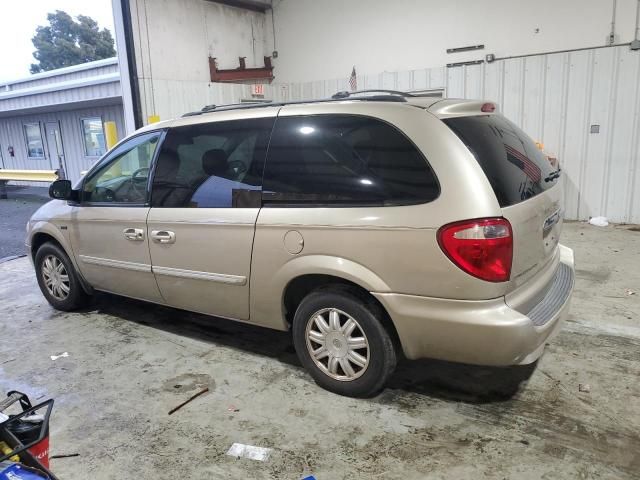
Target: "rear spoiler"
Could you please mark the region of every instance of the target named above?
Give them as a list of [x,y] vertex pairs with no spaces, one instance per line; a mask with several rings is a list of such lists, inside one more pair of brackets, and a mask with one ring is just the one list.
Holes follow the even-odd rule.
[[427,108],[428,111],[440,118],[446,118],[475,115],[483,115],[499,113],[499,108],[497,103],[489,101],[456,99],[443,99],[433,104]]

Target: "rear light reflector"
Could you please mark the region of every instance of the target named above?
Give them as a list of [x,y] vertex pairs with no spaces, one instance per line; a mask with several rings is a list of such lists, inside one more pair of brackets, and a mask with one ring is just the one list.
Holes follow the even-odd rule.
[[493,103],[484,103],[481,107],[481,112],[488,113],[493,113],[496,109],[496,105]]
[[513,236],[510,223],[505,218],[487,218],[457,222],[446,225],[439,229],[437,236],[440,247],[450,260],[465,272],[473,276],[489,282],[504,282],[510,279],[513,251]]

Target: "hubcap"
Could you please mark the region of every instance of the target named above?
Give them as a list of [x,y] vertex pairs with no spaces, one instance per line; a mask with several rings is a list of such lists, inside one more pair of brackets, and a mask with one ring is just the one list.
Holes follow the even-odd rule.
[[68,273],[64,265],[60,259],[53,255],[47,255],[42,264],[41,270],[44,283],[47,290],[51,296],[58,300],[64,300],[68,297],[70,290],[70,285]]
[[343,311],[333,308],[326,308],[313,314],[307,323],[306,332],[306,345],[309,353],[315,364],[326,374],[334,379],[342,381],[351,381],[361,376],[367,369],[369,362],[369,346],[367,338],[359,323],[352,317]]

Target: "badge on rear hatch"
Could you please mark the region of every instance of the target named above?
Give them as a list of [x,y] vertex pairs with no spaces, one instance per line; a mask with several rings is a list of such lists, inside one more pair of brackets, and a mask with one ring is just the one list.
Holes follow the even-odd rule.
[[545,219],[543,226],[543,232],[546,233],[550,230],[551,230],[553,226],[557,224],[560,219],[561,210],[559,209],[555,211],[555,212]]

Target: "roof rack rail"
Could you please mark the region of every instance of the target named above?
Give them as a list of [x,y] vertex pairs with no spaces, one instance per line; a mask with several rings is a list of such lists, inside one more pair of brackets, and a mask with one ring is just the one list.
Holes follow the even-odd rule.
[[[222,105],[209,105],[204,107],[200,110],[183,114],[182,117],[198,116],[202,114],[220,111],[247,109],[269,107],[279,107],[287,105],[333,102],[346,99],[361,101],[401,102],[406,102],[406,97],[414,97],[416,96],[405,92],[401,92],[390,90],[363,90],[355,92],[339,92],[328,99],[304,100],[281,102],[266,102],[262,101],[254,102],[246,102]],[[353,96],[354,94],[363,93],[378,93],[382,93],[378,95],[360,96]]]
[[200,110],[183,114],[182,117],[194,116],[219,110],[224,111],[223,110],[257,108],[255,107],[267,106],[280,105],[280,103],[274,103],[270,101],[258,101],[254,102],[246,102],[230,104],[218,105],[213,104],[205,106]]
[[348,98],[355,95],[366,93],[382,93],[388,95],[396,95],[402,97],[414,97],[415,95],[405,92],[393,90],[379,89],[364,89],[366,90],[351,91],[353,92],[345,91],[340,91],[334,94],[331,98],[334,99],[341,99]]

